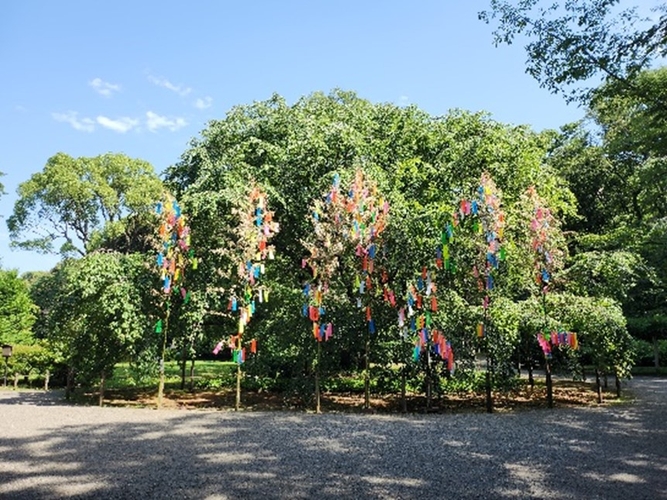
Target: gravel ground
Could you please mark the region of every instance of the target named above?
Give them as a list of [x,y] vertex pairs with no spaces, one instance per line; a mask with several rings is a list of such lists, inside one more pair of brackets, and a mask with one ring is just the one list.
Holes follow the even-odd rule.
[[0,498],[32,499],[51,498],[191,498],[213,499],[264,498],[390,498],[498,498],[667,499],[667,379],[637,378],[628,384],[637,402],[603,408],[558,409],[488,415],[484,414],[390,416],[339,414],[320,415],[282,412],[259,413],[108,408],[67,406],[54,394],[0,391]]

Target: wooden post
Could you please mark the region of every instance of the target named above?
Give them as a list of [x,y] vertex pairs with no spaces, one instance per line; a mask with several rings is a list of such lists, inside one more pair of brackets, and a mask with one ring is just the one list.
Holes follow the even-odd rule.
[[161,409],[163,401],[163,397],[165,382],[165,360],[167,340],[167,335],[170,312],[170,305],[167,300],[167,309],[165,317],[165,321],[163,331],[163,341],[162,346],[160,363],[159,370],[159,379],[158,394],[157,409]]
[[104,398],[105,384],[105,374],[106,373],[102,372],[99,387],[99,398],[98,402],[100,407],[104,406],[103,405]]

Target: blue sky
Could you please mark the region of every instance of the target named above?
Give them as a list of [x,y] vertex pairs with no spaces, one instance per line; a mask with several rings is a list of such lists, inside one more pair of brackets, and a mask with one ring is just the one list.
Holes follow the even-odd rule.
[[[445,114],[449,109],[486,110],[498,121],[532,125],[535,129],[554,128],[582,117],[584,111],[543,90],[524,71],[525,54],[520,46],[494,48],[490,27],[477,20],[477,12],[488,7],[488,0],[340,1],[333,2],[301,1],[136,1],[116,0],[112,2],[5,0],[0,7],[0,62],[4,76],[0,96],[0,170],[7,174],[2,180],[8,194],[0,199],[0,215],[10,216],[19,184],[41,169],[49,157],[60,151],[76,157],[118,152],[150,161],[158,172],[176,162],[192,137],[196,137],[210,119],[222,118],[232,106],[269,98],[276,91],[290,102],[315,91],[352,90],[370,101],[413,104],[434,115]],[[59,257],[11,250],[5,222],[0,223],[0,255],[3,267],[22,271],[51,269]]]

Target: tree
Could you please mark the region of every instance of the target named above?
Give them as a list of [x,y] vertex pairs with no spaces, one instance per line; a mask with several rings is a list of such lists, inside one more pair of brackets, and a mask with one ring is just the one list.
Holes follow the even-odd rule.
[[105,381],[110,378],[117,363],[136,354],[136,347],[149,331],[157,316],[151,293],[154,283],[154,275],[141,255],[125,255],[113,252],[93,252],[78,260],[70,260],[59,266],[54,274],[52,283],[59,285],[58,295],[52,298],[48,317],[49,339],[61,354],[70,368],[70,380],[75,373],[77,379],[86,384],[99,383],[99,402],[103,403]]
[[[139,214],[149,212],[162,190],[161,182],[154,172],[152,166],[143,160],[132,159],[122,154],[106,154],[91,158],[75,158],[63,153],[58,153],[47,161],[43,171],[33,174],[29,180],[20,184],[18,190],[19,199],[15,202],[13,213],[7,221],[13,246],[45,253],[60,253],[65,256],[72,255],[84,255],[96,246],[96,238],[102,230],[126,236],[125,240],[129,241],[132,235],[130,227],[124,225],[124,219],[130,211]],[[57,250],[53,245],[63,242]]]
[[647,68],[658,58],[667,54],[667,11],[664,5],[658,8],[663,14],[653,23],[639,17],[636,7],[618,11],[619,0],[577,0],[561,2],[542,2],[535,0],[508,1],[504,0],[491,0],[490,10],[479,12],[479,18],[489,24],[498,22],[494,32],[495,45],[513,43],[519,35],[526,36],[529,41],[525,47],[527,55],[526,71],[551,92],[563,94],[568,101],[589,102],[592,88],[580,87],[596,79],[618,85],[627,92],[653,102],[663,110],[667,110],[667,101],[661,96],[652,94],[636,82],[635,75]]
[[[568,290],[574,293],[598,297],[610,297],[620,302],[633,335],[653,341],[657,349],[657,339],[667,334],[664,319],[667,315],[667,269],[664,252],[664,221],[667,216],[667,207],[664,194],[667,175],[667,150],[663,138],[667,129],[664,109],[656,100],[629,91],[618,82],[610,81],[593,91],[588,116],[597,129],[585,129],[580,125],[567,126],[556,140],[549,156],[549,163],[566,178],[578,201],[582,218],[567,221],[568,229],[576,231],[570,241],[573,256],[566,274],[569,279]],[[648,94],[662,98],[667,96],[667,68],[638,72],[633,78],[634,84]]]
[[[174,167],[168,169],[167,184],[188,207],[195,246],[206,256],[195,276],[196,288],[210,298],[204,326],[206,331],[235,328],[222,311],[227,307],[218,300],[231,285],[229,277],[236,265],[222,251],[234,241],[232,207],[251,177],[268,190],[281,230],[275,237],[276,256],[264,282],[272,291],[272,302],[253,319],[253,332],[266,348],[245,369],[262,379],[283,380],[283,386],[298,388],[301,394],[314,394],[310,384],[316,345],[311,330],[304,328],[304,320],[293,313],[303,307],[303,283],[313,277],[305,270],[297,274],[306,253],[301,242],[312,239],[312,201],[328,191],[335,172],[345,179],[352,178],[357,165],[376,183],[391,207],[391,222],[382,235],[387,247],[382,266],[388,270],[388,282],[397,297],[405,297],[406,284],[413,282],[424,266],[432,265],[445,221],[457,207],[462,194],[476,192],[482,172],[489,172],[503,193],[503,203],[508,215],[529,185],[537,185],[552,211],[572,216],[574,199],[561,177],[544,161],[553,135],[535,133],[526,127],[512,127],[493,121],[485,114],[454,111],[443,117],[432,117],[416,108],[371,103],[351,93],[338,90],[328,95],[315,93],[288,106],[281,97],[234,108],[221,120],[213,121]],[[361,334],[368,327],[356,307],[355,279],[358,258],[352,252],[334,275],[329,286],[338,292],[328,295],[327,320],[336,328],[322,359],[322,372],[361,372],[366,346]],[[473,267],[460,264],[456,276],[443,279],[443,329],[464,369],[454,376],[469,376],[473,368],[476,344],[473,318],[481,309],[476,287],[464,271]],[[377,373],[406,360],[405,344],[396,325],[396,309],[379,307],[371,313],[378,330],[372,354]],[[498,281],[497,294],[513,301],[524,298],[532,276],[531,259],[513,259]],[[509,317],[503,319],[503,332],[509,332],[517,322]],[[508,250],[520,246],[513,233],[507,233]],[[471,235],[461,246],[473,248],[476,235]],[[464,304],[469,295],[477,311]],[[499,356],[507,351],[501,346]]]
[[30,297],[28,286],[18,275],[17,270],[0,270],[0,344],[6,343],[11,344],[30,344],[34,343],[32,328],[36,318],[36,308]]

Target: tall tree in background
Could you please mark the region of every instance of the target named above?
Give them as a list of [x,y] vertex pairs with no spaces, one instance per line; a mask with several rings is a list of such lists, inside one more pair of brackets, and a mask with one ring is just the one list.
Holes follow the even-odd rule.
[[664,3],[655,9],[654,14],[661,13],[659,18],[653,20],[642,18],[635,7],[619,11],[620,0],[573,0],[562,2],[534,0],[509,1],[503,0],[490,0],[490,10],[479,13],[480,19],[490,24],[496,24],[494,35],[495,44],[512,44],[520,35],[529,38],[525,48],[527,54],[526,71],[551,92],[563,94],[568,101],[589,102],[593,88],[604,82],[615,84],[628,93],[652,102],[663,110],[667,111],[667,102],[663,96],[651,94],[634,79],[643,70],[649,68],[654,60],[667,54],[667,10]]
[[58,153],[49,159],[43,171],[33,174],[29,180],[20,184],[18,190],[19,199],[15,202],[13,213],[7,221],[13,246],[45,253],[59,253],[65,256],[77,255],[82,256],[98,245],[103,230],[107,239],[124,235],[127,246],[131,238],[130,228],[124,224],[124,218],[131,212],[139,214],[151,212],[153,200],[160,198],[162,184],[149,163],[120,154],[106,154],[91,158],[75,158],[63,153]]
[[[573,197],[562,181],[543,161],[552,136],[534,133],[527,127],[511,127],[494,121],[482,113],[453,112],[443,117],[432,117],[414,107],[403,108],[387,104],[373,104],[351,93],[337,90],[328,95],[315,93],[289,105],[280,97],[233,108],[224,119],[211,122],[178,163],[166,173],[169,185],[188,206],[198,246],[204,256],[199,274],[207,279],[199,285],[210,292],[209,297],[226,294],[235,265],[220,246],[234,240],[232,209],[236,194],[231,192],[252,177],[269,189],[281,230],[275,237],[276,257],[265,280],[272,290],[272,302],[252,322],[253,331],[267,348],[246,366],[249,373],[289,380],[288,386],[310,396],[313,392],[310,376],[317,346],[296,312],[303,306],[303,280],[311,277],[295,273],[305,255],[302,243],[312,237],[312,201],[328,191],[335,171],[347,180],[354,175],[354,165],[362,165],[391,206],[393,224],[388,224],[383,234],[387,243],[386,268],[397,298],[403,295],[403,284],[413,282],[416,273],[431,262],[443,222],[462,194],[477,189],[482,172],[488,171],[502,190],[508,210],[532,184],[539,185],[551,208],[572,215]],[[327,354],[321,360],[323,373],[339,373],[363,369],[365,346],[363,337],[364,319],[356,308],[356,260],[354,252],[331,278],[326,321],[335,324],[334,337],[326,344]],[[439,308],[443,315],[443,331],[457,353],[457,376],[471,374],[474,360],[474,322],[462,297],[468,292],[461,273],[441,289],[445,294]],[[379,327],[373,352],[374,376],[391,379],[390,365],[405,362],[405,344],[395,323],[396,310],[378,306],[371,315]],[[206,322],[206,330],[234,328],[228,318],[216,314],[227,306],[210,301]],[[521,294],[507,286],[504,275],[497,291],[512,298]],[[506,345],[497,359],[505,361]],[[514,338],[503,331],[502,339]],[[217,270],[227,270],[219,277]]]

